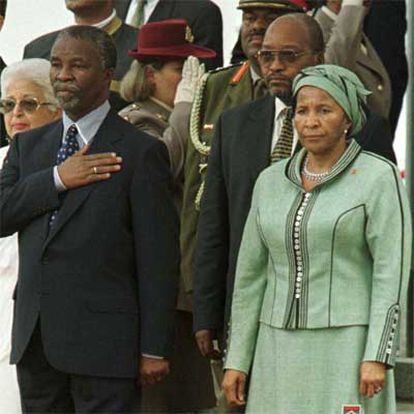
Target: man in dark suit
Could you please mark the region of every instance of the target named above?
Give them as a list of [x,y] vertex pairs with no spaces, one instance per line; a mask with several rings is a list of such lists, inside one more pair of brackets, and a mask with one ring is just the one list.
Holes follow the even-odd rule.
[[179,264],[178,223],[170,190],[170,176],[167,150],[163,143],[140,132],[109,108],[109,86],[116,63],[116,50],[110,37],[103,31],[87,26],[71,26],[60,33],[51,51],[51,79],[57,97],[64,111],[61,121],[15,136],[1,172],[0,186],[0,237],[19,232],[19,276],[15,296],[11,362],[17,365],[18,378],[24,412],[135,412],[138,406],[137,377],[143,385],[157,383],[168,373],[171,348]]
[[[168,19],[181,18],[186,20],[194,37],[194,43],[213,49],[217,54],[216,58],[203,61],[208,70],[223,66],[222,14],[219,7],[213,2],[209,0],[197,0],[193,1],[183,0],[115,0],[115,7],[120,18],[127,23],[135,27],[139,27],[143,23],[155,22]],[[135,21],[140,18],[139,22]]]
[[[223,348],[225,344],[230,313],[237,257],[246,218],[249,210],[252,191],[256,180],[261,171],[270,165],[271,157],[277,151],[279,138],[282,134],[290,103],[292,81],[299,71],[306,67],[322,63],[324,47],[322,31],[316,21],[306,14],[290,14],[278,18],[267,30],[262,46],[263,54],[259,54],[259,61],[264,79],[271,94],[259,100],[251,102],[224,112],[216,125],[206,180],[205,194],[202,202],[198,230],[198,240],[196,245],[194,323],[198,345],[202,354],[211,358],[217,357],[217,351],[213,347],[213,338],[218,337]],[[365,148],[378,153],[393,155],[390,136],[386,137],[381,129],[385,123],[377,118],[360,139],[361,145]],[[294,132],[291,153],[295,150],[297,137]]]
[[[67,9],[73,12],[76,24],[81,25],[89,25],[97,27],[103,30],[110,35],[116,46],[118,59],[111,85],[111,103],[114,108],[119,110],[128,105],[118,96],[120,82],[128,70],[133,59],[128,55],[128,51],[135,46],[138,32],[134,27],[124,24],[117,15],[114,6],[114,0],[66,0],[66,5]],[[60,31],[55,31],[40,37],[32,41],[25,46],[23,58],[40,58],[49,59],[51,49]]]

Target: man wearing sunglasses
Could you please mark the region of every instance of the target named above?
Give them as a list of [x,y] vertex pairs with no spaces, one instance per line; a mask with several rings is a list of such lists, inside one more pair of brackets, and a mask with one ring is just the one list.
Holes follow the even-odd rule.
[[271,22],[279,16],[291,12],[303,12],[305,3],[303,0],[240,0],[238,8],[242,11],[242,24],[241,33],[243,50],[248,59],[244,63],[211,71],[204,79],[192,109],[191,121],[184,173],[184,191],[183,206],[181,216],[181,231],[180,240],[182,256],[181,265],[181,272],[185,281],[187,291],[191,294],[193,290],[194,254],[196,231],[204,178],[215,124],[221,113],[225,110],[260,97],[266,93],[266,88],[261,79],[260,70],[257,63],[256,53],[260,49],[265,31]]
[[[194,304],[196,337],[201,338],[199,345],[204,355],[213,357],[214,351],[212,339],[217,336],[222,338],[222,347],[225,347],[233,290],[236,262],[244,226],[250,206],[251,196],[254,184],[260,172],[272,163],[290,156],[296,149],[297,135],[292,126],[291,89],[293,78],[304,68],[322,63],[324,59],[324,45],[322,32],[317,22],[308,15],[295,13],[280,17],[268,27],[258,58],[262,74],[270,93],[266,97],[223,112],[216,124],[206,181],[205,191],[200,214],[195,264],[195,297]],[[395,160],[390,138],[383,129],[385,123],[376,121],[360,140],[362,147]]]
[[[11,362],[17,365],[18,379],[23,409],[27,413],[65,412],[88,412],[130,413],[139,411],[140,386],[158,383],[169,371],[168,357],[171,351],[179,265],[178,223],[170,189],[171,183],[168,153],[164,144],[141,132],[117,115],[108,103],[109,87],[116,64],[116,49],[109,35],[101,30],[88,26],[72,26],[61,31],[52,49],[50,77],[55,94],[63,110],[62,120],[25,133],[15,135],[1,172],[0,183],[0,237],[19,232],[19,275],[15,296]],[[25,105],[33,109],[36,103],[27,101]]]

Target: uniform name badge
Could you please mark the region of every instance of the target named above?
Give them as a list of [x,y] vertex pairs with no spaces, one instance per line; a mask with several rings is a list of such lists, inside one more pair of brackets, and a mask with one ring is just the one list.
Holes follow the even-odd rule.
[[363,414],[362,407],[361,405],[357,404],[344,404],[346,405],[342,405],[342,407],[341,414]]

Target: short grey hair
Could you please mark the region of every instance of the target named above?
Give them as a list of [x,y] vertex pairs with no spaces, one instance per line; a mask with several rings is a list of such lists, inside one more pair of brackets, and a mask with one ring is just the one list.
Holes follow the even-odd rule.
[[1,96],[3,99],[6,95],[8,87],[15,81],[20,80],[24,80],[32,82],[42,90],[46,101],[58,107],[59,105],[57,100],[54,94],[50,79],[50,71],[51,65],[48,60],[37,58],[30,59],[26,59],[12,64],[8,66],[2,71],[0,79],[1,87]]
[[128,102],[143,101],[149,98],[155,92],[155,86],[149,82],[146,76],[146,68],[150,67],[156,70],[160,70],[165,62],[158,61],[150,62],[152,63],[135,60],[131,64],[130,68],[123,78],[120,85],[120,94],[123,99]]

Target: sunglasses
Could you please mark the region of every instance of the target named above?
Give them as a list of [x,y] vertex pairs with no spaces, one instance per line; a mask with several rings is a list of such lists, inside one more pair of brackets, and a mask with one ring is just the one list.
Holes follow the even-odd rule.
[[277,57],[281,63],[293,63],[300,57],[306,54],[309,54],[313,52],[302,51],[304,52],[298,52],[291,50],[283,50],[279,51],[273,50],[260,50],[257,54],[258,58],[262,64],[269,64],[273,62]]
[[32,113],[38,110],[42,106],[48,106],[50,105],[55,106],[54,104],[46,102],[41,103],[35,98],[25,98],[17,102],[12,99],[0,99],[0,113],[5,114],[9,113],[9,112],[13,111],[17,104],[19,105],[21,110],[26,113]]

